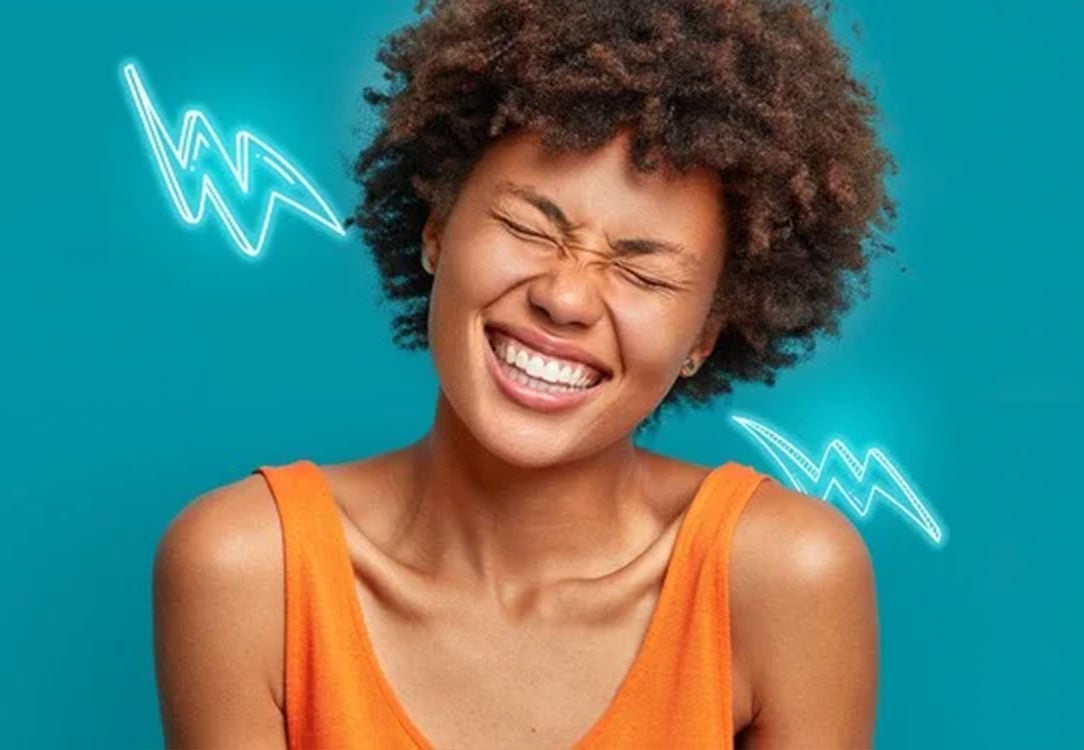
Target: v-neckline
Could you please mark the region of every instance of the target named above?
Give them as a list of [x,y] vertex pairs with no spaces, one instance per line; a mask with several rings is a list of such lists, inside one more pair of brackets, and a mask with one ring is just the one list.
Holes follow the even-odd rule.
[[[729,461],[712,469],[705,475],[691,500],[683,511],[677,535],[668,559],[661,588],[642,642],[611,700],[602,712],[583,734],[573,744],[570,750],[587,750],[603,731],[617,716],[648,666],[648,657],[657,650],[655,643],[660,637],[662,623],[665,621],[675,583],[675,561],[680,560],[684,554],[692,531],[692,522],[716,481],[734,462]],[[401,704],[395,691],[379,663],[365,623],[361,602],[356,589],[356,580],[345,533],[330,484],[320,467],[314,463],[324,498],[332,504],[333,519],[339,532],[334,535],[339,551],[341,581],[348,596],[346,603],[361,650],[385,703],[395,716],[404,730],[422,750],[437,750],[435,746],[415,724]]]

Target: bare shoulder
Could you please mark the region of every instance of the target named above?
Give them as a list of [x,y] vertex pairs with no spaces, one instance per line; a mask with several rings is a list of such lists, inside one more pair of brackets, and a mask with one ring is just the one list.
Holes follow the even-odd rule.
[[190,563],[214,566],[217,570],[260,569],[264,570],[281,566],[281,528],[274,500],[264,479],[257,475],[250,475],[201,494],[186,505],[174,516],[159,542],[156,555],[156,563],[183,561]]
[[262,476],[250,475],[200,495],[182,508],[169,524],[157,545],[153,568],[155,664],[164,734],[167,746],[285,747],[284,723],[281,709],[282,649],[284,634],[284,576],[281,528],[273,498]]
[[773,747],[796,746],[869,747],[872,743],[878,667],[878,629],[873,568],[868,548],[850,519],[828,502],[789,489],[772,480],[763,482],[746,506],[735,529],[730,567],[735,648],[752,687],[753,719],[742,738],[742,747]]
[[784,487],[772,478],[761,483],[742,514],[735,530],[734,545],[744,545],[747,559],[752,555],[757,569],[771,575],[802,580],[827,576],[833,579],[844,569],[867,566],[870,562],[868,548],[852,522],[843,512],[825,501]]

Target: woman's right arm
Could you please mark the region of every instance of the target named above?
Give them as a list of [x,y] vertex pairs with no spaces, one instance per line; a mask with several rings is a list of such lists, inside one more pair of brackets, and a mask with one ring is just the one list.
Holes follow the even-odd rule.
[[282,537],[277,512],[262,476],[253,475],[200,496],[176,515],[159,542],[153,565],[153,619],[155,667],[164,740],[166,748],[230,748],[234,750],[287,750],[285,723],[273,686],[281,684],[284,618]]

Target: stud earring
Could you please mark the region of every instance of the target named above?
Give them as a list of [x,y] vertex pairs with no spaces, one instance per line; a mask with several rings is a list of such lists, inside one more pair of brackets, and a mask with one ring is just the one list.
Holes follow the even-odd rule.
[[691,377],[698,370],[698,366],[692,356],[690,356],[685,361],[681,369],[681,374],[687,377]]
[[434,275],[434,267],[432,262],[424,251],[421,254],[421,264],[424,270],[430,275]]

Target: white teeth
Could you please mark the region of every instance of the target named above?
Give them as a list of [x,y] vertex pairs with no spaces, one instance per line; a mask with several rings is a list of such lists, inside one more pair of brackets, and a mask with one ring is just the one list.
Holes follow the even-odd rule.
[[525,349],[516,342],[503,336],[498,336],[494,341],[494,349],[500,359],[522,373],[522,382],[532,381],[531,385],[542,390],[562,390],[566,388],[581,389],[594,385],[598,378],[594,372],[583,365],[575,365],[544,357]]
[[532,389],[547,393],[569,393],[578,391],[584,389],[568,385],[549,383],[543,380],[530,377],[525,373],[515,368],[508,368],[507,371],[512,379],[521,384]]

